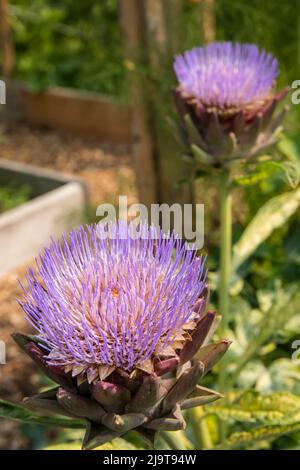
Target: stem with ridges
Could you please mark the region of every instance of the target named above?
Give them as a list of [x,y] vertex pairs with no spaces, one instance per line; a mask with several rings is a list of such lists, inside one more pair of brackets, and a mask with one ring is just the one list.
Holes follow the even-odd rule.
[[[227,337],[229,306],[229,294],[231,271],[232,241],[232,201],[230,187],[230,171],[227,169],[223,169],[221,174],[220,183],[220,268],[219,291],[219,312],[222,316],[221,331],[221,337]],[[226,357],[225,355],[221,362],[219,382],[220,382],[220,392],[225,393],[227,388],[226,385],[227,370],[226,365]],[[220,425],[220,435],[221,439],[224,439],[226,432],[226,428],[225,423],[221,422]]]
[[229,291],[231,271],[231,261],[232,239],[232,206],[230,190],[230,174],[228,169],[222,170],[220,185],[220,270],[219,293],[219,312],[222,316],[221,332],[225,335],[228,325],[229,297]]

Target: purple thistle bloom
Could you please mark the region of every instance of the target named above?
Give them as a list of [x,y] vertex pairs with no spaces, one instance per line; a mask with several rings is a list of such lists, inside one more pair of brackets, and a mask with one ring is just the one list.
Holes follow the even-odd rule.
[[203,47],[197,47],[177,57],[174,63],[174,69],[180,85],[181,92],[193,97],[200,102],[207,108],[215,108],[223,110],[234,108],[239,109],[256,103],[260,103],[269,97],[278,74],[278,62],[271,54],[259,49],[256,45],[225,42],[215,42]]
[[225,42],[215,42],[203,47],[197,47],[175,58],[174,67],[179,83],[174,90],[174,99],[180,119],[178,126],[178,134],[186,149],[185,154],[198,164],[202,171],[214,167],[218,168],[225,167],[229,168],[236,163],[263,155],[276,143],[282,121],[287,109],[285,108],[276,115],[275,111],[278,104],[289,91],[288,87],[276,92],[274,88],[278,72],[278,62],[271,54],[259,49],[256,45]]
[[107,237],[103,224],[84,227],[72,231],[59,242],[54,241],[44,251],[37,262],[37,274],[30,269],[27,274],[28,289],[23,288],[24,296],[20,303],[30,322],[37,331],[37,336],[44,350],[48,352],[45,358],[48,365],[60,367],[66,372],[90,382],[102,380],[117,368],[130,372],[137,368],[148,371],[150,362],[157,358],[175,355],[175,348],[180,348],[180,344],[188,330],[193,328],[201,310],[199,299],[204,288],[206,273],[203,259],[197,258],[194,251],[188,249],[173,234],[167,239],[160,230],[143,226],[143,238],[134,239],[133,228],[120,220],[110,227],[114,237]]
[[199,382],[224,355],[231,342],[225,339],[209,344],[220,318],[214,311],[207,311],[209,290],[205,283],[206,273],[204,261],[192,250],[173,234],[167,237],[160,230],[146,224],[135,227],[121,221],[106,225],[92,225],[73,230],[59,242],[53,241],[37,261],[37,273],[30,269],[27,274],[28,286],[20,303],[37,332],[35,336],[13,333],[13,339],[57,386],[23,401],[25,407],[42,415],[54,414],[85,420],[86,430],[82,448],[91,449],[99,446],[134,429],[153,445],[157,431],[177,431],[187,426],[181,411],[218,400],[222,395],[212,390],[199,386]]

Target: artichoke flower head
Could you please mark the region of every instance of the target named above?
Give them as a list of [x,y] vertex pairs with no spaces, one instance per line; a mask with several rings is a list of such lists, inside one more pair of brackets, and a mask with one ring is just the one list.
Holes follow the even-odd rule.
[[175,58],[174,69],[179,84],[174,91],[175,100],[181,121],[179,128],[179,132],[184,144],[200,165],[210,167],[231,167],[234,161],[250,159],[261,155],[277,141],[276,137],[281,129],[280,125],[287,109],[287,107],[275,116],[275,111],[278,104],[288,92],[288,88],[275,92],[276,79],[279,73],[277,60],[271,54],[259,49],[256,45],[226,42],[215,42],[202,47],[196,47]]
[[156,430],[177,430],[185,427],[182,410],[210,402],[220,397],[218,393],[200,386],[198,382],[224,354],[230,343],[227,339],[214,344],[207,344],[220,318],[213,311],[207,311],[208,293],[204,260],[172,234],[167,237],[153,226],[141,225],[140,237],[135,237],[131,226],[121,220],[110,225],[109,231],[101,224],[82,227],[72,231],[60,241],[53,241],[38,258],[36,271],[28,270],[26,284],[20,304],[36,332],[35,337],[15,333],[14,338],[23,349],[57,385],[50,390],[25,400],[24,404],[29,408],[42,414],[53,413],[86,420],[87,429],[83,444],[84,448],[92,448],[134,429],[153,442]]

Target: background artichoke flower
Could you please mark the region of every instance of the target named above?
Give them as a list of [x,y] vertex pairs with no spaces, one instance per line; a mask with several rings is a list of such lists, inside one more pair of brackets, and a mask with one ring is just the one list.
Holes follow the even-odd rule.
[[271,54],[259,49],[256,45],[225,42],[215,42],[203,47],[197,47],[176,57],[174,64],[174,68],[179,84],[174,91],[176,105],[181,119],[179,130],[184,144],[202,166],[231,167],[233,160],[244,159],[260,155],[275,143],[286,108],[275,116],[273,115],[278,103],[288,92],[288,88],[275,92],[275,81],[278,74],[278,62]]
[[153,443],[156,430],[178,430],[186,427],[181,411],[213,401],[220,397],[218,393],[198,385],[200,380],[224,354],[230,343],[227,339],[214,344],[207,344],[219,320],[214,312],[207,311],[208,291],[205,281],[206,275],[204,261],[172,235],[168,238],[152,227],[142,226],[143,238],[135,238],[132,227],[120,221],[110,226],[109,238],[103,225],[82,227],[45,249],[37,264],[37,274],[30,270],[27,275],[28,286],[24,290],[24,296],[20,303],[38,335],[32,337],[16,333],[14,339],[58,386],[24,401],[27,407],[42,414],[51,413],[86,419],[87,429],[83,444],[83,448],[93,448],[135,428]]

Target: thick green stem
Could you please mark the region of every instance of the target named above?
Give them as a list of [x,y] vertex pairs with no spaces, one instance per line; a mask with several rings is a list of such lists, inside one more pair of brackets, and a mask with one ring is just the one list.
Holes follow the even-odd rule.
[[[220,331],[222,338],[227,336],[229,309],[229,294],[231,271],[232,239],[232,200],[230,190],[230,172],[225,169],[222,172],[220,182],[220,270],[219,293],[219,312],[222,316],[221,331]],[[225,393],[227,389],[227,380],[226,354],[221,363],[220,373],[219,377],[220,389],[222,393]],[[226,435],[226,425],[224,422],[220,422],[220,439],[223,440]]]
[[298,13],[297,30],[297,70],[299,70],[300,68],[300,0],[298,0],[298,10],[297,8]]
[[232,214],[229,172],[228,170],[223,170],[221,175],[220,188],[220,272],[219,295],[219,312],[222,316],[222,323],[221,330],[223,334],[225,334],[228,326],[229,296],[229,291],[231,271],[232,232]]
[[193,431],[193,435],[197,450],[206,449],[211,449],[213,446],[209,429],[206,421],[204,417],[203,418],[204,412],[201,407],[193,408],[189,413],[190,423]]

